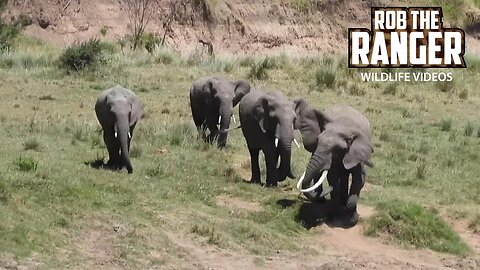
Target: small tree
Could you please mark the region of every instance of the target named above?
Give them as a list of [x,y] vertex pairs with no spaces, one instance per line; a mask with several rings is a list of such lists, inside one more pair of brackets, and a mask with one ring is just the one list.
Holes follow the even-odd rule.
[[123,0],[127,6],[127,10],[129,14],[130,26],[132,32],[132,36],[133,40],[132,49],[135,50],[138,48],[142,41],[142,37],[144,33],[147,26],[151,20],[154,12],[154,8],[152,7],[153,1],[149,0]]

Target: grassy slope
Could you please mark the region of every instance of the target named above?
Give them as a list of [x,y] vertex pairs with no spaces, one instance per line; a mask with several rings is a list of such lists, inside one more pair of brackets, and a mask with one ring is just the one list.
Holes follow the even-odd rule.
[[[93,255],[88,240],[97,233],[106,235],[117,263],[143,268],[149,265],[177,260],[181,253],[168,234],[185,235],[206,243],[231,250],[245,250],[254,254],[270,254],[277,250],[299,250],[302,241],[291,241],[292,237],[308,238],[312,234],[296,221],[301,202],[293,188],[294,179],[284,183],[284,188],[266,189],[240,182],[249,177],[248,152],[239,130],[231,132],[228,149],[222,152],[196,141],[188,104],[188,86],[196,77],[216,73],[235,78],[249,75],[248,59],[199,62],[192,66],[178,59],[167,65],[154,63],[155,57],[141,54],[129,56],[119,56],[98,74],[66,75],[52,64],[55,53],[37,44],[27,44],[20,53],[0,58],[0,93],[0,135],[3,139],[0,158],[0,253],[21,258],[33,256],[48,268],[67,264],[84,266],[85,259]],[[480,65],[478,60],[466,70],[454,70],[454,84],[414,83],[391,85],[380,83],[360,83],[358,74],[345,68],[343,58],[290,59],[282,55],[272,60],[266,81],[254,81],[255,86],[281,89],[290,97],[303,96],[320,109],[334,103],[347,103],[364,112],[372,122],[375,146],[374,162],[376,167],[370,171],[367,187],[361,202],[375,205],[396,199],[429,206],[449,212],[455,211],[468,218],[479,214],[478,153],[480,122],[477,115],[480,98],[478,91]],[[106,155],[93,108],[95,97],[103,90],[118,83],[135,90],[145,105],[146,116],[136,129],[133,143],[137,157],[133,159],[134,175],[92,169],[84,163]],[[225,194],[260,203],[263,210],[259,212],[230,209],[216,205],[216,196]],[[317,68],[335,75],[334,90],[317,85],[314,78]],[[294,149],[294,168],[297,175],[305,168],[308,156],[303,149]],[[16,161],[20,157],[33,158],[38,164],[37,171],[20,171]],[[282,199],[294,200],[294,206],[285,210],[276,203]],[[436,125],[444,119],[451,119],[452,126],[444,131]],[[473,136],[464,136],[464,126],[469,121],[474,128]],[[169,55],[156,58],[168,63]]]

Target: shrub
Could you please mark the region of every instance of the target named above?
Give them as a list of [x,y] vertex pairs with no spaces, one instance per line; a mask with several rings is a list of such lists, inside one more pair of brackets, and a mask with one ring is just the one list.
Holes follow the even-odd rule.
[[386,235],[391,239],[400,243],[410,245],[421,248],[429,248],[435,251],[452,253],[453,254],[465,255],[470,252],[469,248],[453,230],[439,217],[434,209],[426,209],[419,205],[412,203],[406,203],[395,200],[378,204],[379,213],[373,216],[369,221],[365,233],[370,236]]
[[163,49],[156,52],[155,57],[155,63],[163,64],[165,65],[169,65],[173,63],[175,59],[175,55],[171,52],[167,50]]
[[427,172],[427,166],[426,162],[422,160],[422,161],[419,162],[416,168],[416,170],[415,175],[417,179],[424,179]]
[[108,46],[96,39],[91,39],[91,40],[70,46],[63,51],[59,58],[59,62],[61,67],[71,71],[79,71],[87,69],[94,69],[98,67],[104,60],[104,52]]
[[129,156],[132,158],[138,158],[142,155],[143,151],[141,147],[137,145],[133,145],[130,150]]
[[396,95],[397,89],[397,84],[393,83],[390,83],[389,85],[388,83],[383,92],[383,94],[394,95],[392,96]]
[[436,84],[437,88],[442,92],[451,92],[455,88],[455,84],[454,81],[438,81]]
[[40,146],[39,142],[36,139],[32,138],[34,139],[30,139],[24,142],[24,149],[27,150],[31,150],[38,151],[40,150]]
[[334,71],[331,67],[325,66],[323,66],[318,68],[315,72],[314,77],[314,85],[315,85],[317,89],[321,89],[324,87],[330,88],[333,87],[335,82],[336,76],[335,69]]
[[21,157],[21,156],[15,160],[14,163],[17,167],[18,170],[26,172],[31,171],[36,171],[38,166],[38,162],[33,159],[34,158],[28,157]]
[[275,61],[270,58],[266,58],[261,61],[254,63],[251,67],[248,77],[251,79],[264,80],[268,79],[268,69],[275,67]]
[[144,46],[147,51],[147,52],[152,53],[154,52],[156,48],[160,45],[162,41],[160,37],[157,35],[153,33],[147,33],[142,36],[141,42]]
[[5,24],[0,19],[0,52],[3,52],[12,50],[15,44],[16,38],[18,37],[19,33],[19,29],[13,26]]
[[238,59],[238,63],[240,67],[247,67],[251,66],[255,64],[255,60],[253,56],[243,56]]
[[469,137],[473,135],[474,128],[473,125],[469,120],[465,125],[464,130],[464,136],[465,136]]
[[380,135],[379,138],[381,141],[388,142],[390,137],[389,133],[385,132],[387,131],[382,130]]
[[439,123],[438,125],[442,131],[450,131],[452,126],[452,119],[450,118],[446,119],[442,119]]
[[352,82],[350,83],[348,83],[347,86],[348,93],[351,95],[358,96],[364,96],[366,95],[366,91],[362,85]]
[[460,91],[458,95],[460,99],[464,100],[468,99],[468,90],[466,89],[462,89],[464,90]]

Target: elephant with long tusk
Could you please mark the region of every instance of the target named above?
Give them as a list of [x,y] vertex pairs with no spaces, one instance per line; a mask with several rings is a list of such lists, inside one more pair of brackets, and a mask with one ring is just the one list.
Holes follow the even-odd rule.
[[[297,188],[310,200],[315,201],[320,199],[330,192],[335,212],[347,218],[348,225],[353,226],[358,222],[357,203],[361,190],[365,182],[364,164],[371,164],[369,160],[373,150],[371,140],[371,128],[370,123],[364,115],[348,105],[335,105],[322,112],[308,105],[304,99],[297,99],[295,109],[297,116],[296,126],[301,132],[305,149],[312,153],[310,160],[305,171],[297,183]],[[326,178],[330,186],[324,191],[321,185]],[[352,183],[349,188],[349,175],[352,175]]]
[[[270,91],[266,92],[257,90],[253,90],[241,100],[239,107],[240,122],[243,134],[246,140],[250,155],[252,176],[250,180],[251,183],[261,183],[260,177],[259,156],[260,149],[264,153],[266,165],[266,185],[270,187],[275,187],[279,181],[284,181],[287,177],[294,178],[291,166],[291,145],[294,138],[294,122],[296,117],[294,109],[295,104],[279,91]],[[277,163],[280,158],[280,163],[277,169]]]
[[[231,119],[235,122],[233,114],[233,109],[250,90],[250,84],[244,80],[237,80],[233,81],[223,77],[215,76],[210,77],[204,77],[197,80],[193,83],[190,89],[190,104],[193,118],[200,135],[207,141],[212,142],[216,139],[218,148],[222,148],[226,145],[228,132]],[[210,133],[206,137],[206,131],[207,127]]]
[[128,173],[132,173],[133,169],[129,157],[129,150],[132,137],[133,131],[137,123],[143,116],[143,109],[135,93],[118,85],[102,92],[97,99],[95,106],[95,110],[97,118],[103,129],[103,136],[109,155],[109,160],[107,164],[110,168],[119,169],[126,167]]

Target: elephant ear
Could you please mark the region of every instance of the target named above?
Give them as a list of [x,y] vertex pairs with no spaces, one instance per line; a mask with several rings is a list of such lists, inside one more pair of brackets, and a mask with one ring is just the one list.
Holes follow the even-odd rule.
[[295,124],[294,128],[301,130],[307,128],[306,125],[315,125],[314,129],[319,131],[314,137],[318,137],[325,128],[326,123],[331,122],[330,117],[318,110],[309,106],[307,102],[302,98],[297,98],[293,100],[294,104],[294,109],[297,116],[297,120]]
[[343,161],[344,167],[348,170],[352,168],[358,164],[369,160],[373,150],[370,139],[368,139],[363,133],[359,133],[350,141],[346,143],[351,145],[350,146],[344,157]]
[[130,118],[129,123],[131,127],[133,125],[141,119],[143,118],[143,108],[138,99],[134,97],[131,102],[130,104],[131,108],[130,109]]
[[303,98],[296,98],[294,99],[293,100],[295,113],[298,115],[299,114],[306,108],[307,108],[308,104]]
[[234,95],[233,104],[234,108],[240,101],[244,96],[250,92],[251,88],[250,84],[245,80],[239,80],[234,82],[233,82],[235,86],[234,91]]
[[261,129],[263,133],[266,133],[268,129],[268,124],[265,115],[268,115],[269,111],[269,102],[267,97],[265,95],[258,100],[257,100],[254,106],[254,116],[255,118],[258,122]]
[[206,99],[207,103],[210,103],[215,97],[217,93],[217,91],[215,87],[214,86],[212,79],[208,79],[204,84],[202,89],[206,96]]

